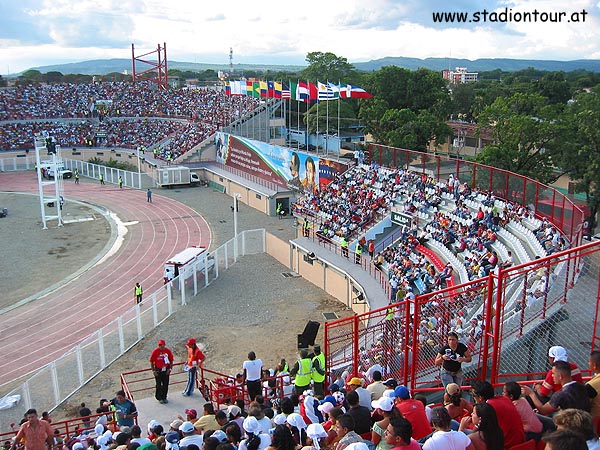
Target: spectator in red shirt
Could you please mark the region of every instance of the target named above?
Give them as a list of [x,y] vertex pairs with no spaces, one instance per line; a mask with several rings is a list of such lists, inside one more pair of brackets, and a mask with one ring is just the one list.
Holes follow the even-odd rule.
[[152,369],[155,379],[156,384],[155,393],[155,397],[158,402],[162,404],[168,403],[167,396],[168,393],[169,379],[172,368],[173,360],[173,355],[170,349],[166,347],[166,342],[161,338],[158,342],[158,346],[152,352],[150,358],[151,369]]
[[[568,355],[566,349],[560,346],[554,346],[549,349],[548,355],[550,364],[553,365],[555,361],[567,361],[571,368],[571,376],[573,381],[583,384],[582,376],[580,370],[576,364],[568,361]],[[534,389],[542,402],[547,401],[552,394],[561,390],[562,386],[553,382],[552,369],[550,369],[547,373],[544,381],[540,384],[534,386]]]
[[186,344],[188,352],[187,362],[188,376],[188,381],[185,389],[182,395],[189,396],[193,393],[196,382],[197,372],[197,368],[202,367],[205,359],[205,356],[199,348],[196,343],[196,338],[189,338]]
[[410,392],[406,386],[399,386],[395,388],[396,402],[396,406],[402,414],[412,425],[412,436],[415,440],[419,440],[432,433],[432,429],[426,414],[423,403],[417,400],[410,398]]
[[504,448],[507,449],[512,447],[525,441],[525,434],[522,420],[515,406],[509,398],[501,395],[495,395],[493,386],[487,381],[476,380],[471,383],[474,401],[487,403],[495,409],[499,425],[504,435]]

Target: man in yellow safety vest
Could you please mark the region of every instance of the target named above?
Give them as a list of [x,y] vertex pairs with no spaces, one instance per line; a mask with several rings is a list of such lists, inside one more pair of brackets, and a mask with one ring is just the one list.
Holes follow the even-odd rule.
[[314,347],[314,355],[315,355],[312,359],[312,372],[313,388],[315,396],[321,400],[324,396],[324,383],[326,375],[326,364],[325,355],[321,351],[320,345],[316,344]]
[[290,373],[291,376],[295,376],[295,392],[300,395],[307,389],[309,388],[312,380],[312,362],[308,355],[308,349],[300,349],[300,357],[295,364]]

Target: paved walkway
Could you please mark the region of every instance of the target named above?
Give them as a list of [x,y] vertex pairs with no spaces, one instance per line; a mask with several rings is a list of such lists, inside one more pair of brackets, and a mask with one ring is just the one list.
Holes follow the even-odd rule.
[[[0,315],[0,338],[4,347],[3,360],[11,363],[0,365],[0,380],[11,380],[27,374],[50,362],[70,349],[83,338],[91,334],[131,307],[134,301],[133,288],[136,281],[140,282],[148,295],[162,286],[163,262],[183,248],[194,245],[211,246],[211,231],[205,219],[191,207],[155,192],[152,203],[146,202],[146,192],[88,183],[75,184],[65,183],[65,199],[72,198],[100,205],[114,212],[124,231],[120,245],[109,257],[101,259],[74,279],[40,298]],[[37,184],[30,173],[0,173],[0,185],[4,191],[37,192]]]

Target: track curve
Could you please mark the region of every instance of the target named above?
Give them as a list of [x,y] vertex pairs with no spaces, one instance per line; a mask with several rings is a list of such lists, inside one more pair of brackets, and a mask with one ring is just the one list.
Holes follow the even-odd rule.
[[[4,347],[4,360],[12,363],[0,365],[0,380],[7,382],[27,374],[49,363],[79,343],[82,339],[95,332],[134,305],[133,287],[138,280],[142,285],[146,296],[162,287],[163,264],[169,257],[187,247],[194,245],[211,246],[211,232],[207,221],[193,209],[175,200],[153,193],[153,203],[146,202],[146,192],[132,189],[120,189],[116,186],[87,183],[76,184],[64,182],[64,196],[66,200],[74,199],[99,205],[115,213],[128,229],[121,246],[116,252],[93,266],[79,276],[43,297],[0,315],[0,337]],[[29,174],[19,173],[0,173],[2,190],[17,192],[37,192],[37,184]]]

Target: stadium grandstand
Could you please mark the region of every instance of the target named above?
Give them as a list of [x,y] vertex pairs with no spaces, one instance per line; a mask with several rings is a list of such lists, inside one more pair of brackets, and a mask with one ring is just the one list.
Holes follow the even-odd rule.
[[[586,380],[593,376],[588,365],[589,354],[600,347],[600,276],[599,243],[583,240],[588,233],[584,208],[552,188],[516,174],[474,163],[370,144],[364,162],[337,164],[338,172],[317,188],[272,182],[274,200],[280,193],[292,199],[289,210],[296,218],[301,237],[283,245],[283,255],[276,256],[298,275],[334,294],[357,314],[325,323],[326,385],[338,383],[343,391],[358,378],[366,386],[374,382],[373,367],[384,377],[408,388],[413,394],[424,393],[431,403],[442,403],[444,388],[435,361],[450,333],[455,333],[473,357],[462,364],[465,387],[477,380],[489,380],[496,388],[511,380],[530,385],[546,377],[548,348],[559,344],[569,348],[569,361],[578,364]],[[88,85],[27,86],[0,92],[0,149],[24,151],[31,147],[31,136],[44,130],[64,146],[84,147],[89,145],[133,149],[144,148],[165,161],[180,157],[208,138],[217,139],[223,127],[245,117],[260,106],[256,98],[227,96],[215,89],[161,91],[150,85],[121,83],[95,83]],[[247,388],[234,374],[219,373],[207,367],[201,369],[197,385],[215,408],[230,406],[236,400],[249,404]],[[153,382],[147,371],[122,374],[122,385],[129,398],[148,396]],[[264,395],[276,410],[288,394],[289,373],[265,377]],[[249,190],[257,176],[233,167],[218,174]],[[232,253],[238,252],[237,247],[218,250],[209,256],[217,267],[227,268]],[[196,271],[184,274],[177,294],[183,303],[200,289],[194,281],[191,292],[184,277],[196,277]],[[59,432],[71,436],[83,430],[73,420],[58,423]],[[329,164],[329,156],[302,154],[303,161],[318,159],[320,168]],[[88,430],[98,418],[110,416],[103,427],[114,426],[112,413],[91,415]],[[218,271],[209,277],[207,260],[201,261],[207,284],[218,281]],[[217,167],[229,166],[230,160],[219,161],[218,147],[212,161]],[[246,151],[260,151],[259,144],[244,142]],[[304,409],[313,393],[302,393]],[[229,144],[238,137],[227,135]],[[304,411],[307,422],[314,419]]]
[[156,157],[166,161],[169,157],[174,160],[212,135],[218,128],[238,119],[258,105],[258,99],[250,97],[227,97],[221,90],[214,88],[159,90],[150,80],[133,84],[128,82],[97,82],[86,84],[66,84],[28,85],[0,91],[0,149],[5,150],[24,150],[31,147],[31,136],[45,131],[64,147],[101,147],[135,149],[142,147],[150,150],[157,149]]

